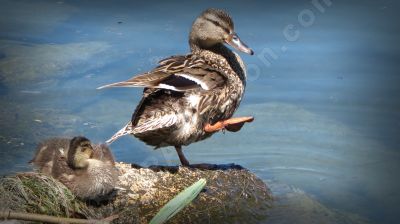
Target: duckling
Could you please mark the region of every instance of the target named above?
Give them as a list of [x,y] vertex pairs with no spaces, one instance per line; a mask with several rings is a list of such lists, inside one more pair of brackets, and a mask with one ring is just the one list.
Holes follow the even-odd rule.
[[238,50],[253,56],[253,50],[244,44],[234,30],[233,20],[227,12],[219,9],[210,8],[202,12],[194,21],[189,36],[190,53],[186,55],[177,55],[161,60],[158,66],[152,70],[135,76],[128,80],[102,86],[97,89],[109,87],[144,87],[143,96],[132,116],[130,121],[106,142],[111,143],[120,137],[129,134],[138,138],[147,144],[157,148],[169,146],[174,146],[176,150],[182,165],[187,166],[191,165],[182,152],[182,147],[198,141],[204,140],[220,130],[227,130],[233,132],[239,131],[244,123],[253,121],[253,117],[242,117],[232,118],[241,101],[246,85],[246,71],[245,66],[240,56],[224,45],[227,44]]
[[79,136],[71,139],[55,138],[47,140],[39,144],[38,151],[32,161],[33,164],[38,167],[40,172],[44,173],[53,177],[61,182],[65,185],[79,198],[87,200],[95,200],[110,193],[114,188],[118,179],[118,174],[114,165],[115,161],[109,148],[104,145],[96,145],[93,147],[90,141],[84,137]]
[[48,175],[51,175],[52,173],[53,166],[54,160],[55,155],[60,156],[65,156],[65,152],[68,150],[69,144],[71,139],[65,138],[51,138],[40,142],[36,148],[36,152],[34,156],[34,158],[28,163],[35,165],[38,169],[41,172]]
[[93,158],[96,159],[103,161],[103,162],[113,166],[115,165],[115,159],[110,149],[107,144],[99,144],[101,145],[96,144],[91,146],[95,149],[94,150]]

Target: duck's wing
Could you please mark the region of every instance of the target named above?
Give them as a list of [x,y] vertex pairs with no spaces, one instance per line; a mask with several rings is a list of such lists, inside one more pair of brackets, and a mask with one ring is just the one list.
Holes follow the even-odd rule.
[[176,91],[184,91],[196,89],[210,90],[218,86],[223,85],[226,80],[223,72],[219,71],[211,66],[202,58],[196,55],[191,54],[183,56],[175,56],[161,60],[158,66],[152,71],[135,76],[128,80],[110,84],[99,87],[98,89],[109,87],[142,87],[151,88],[168,89]]

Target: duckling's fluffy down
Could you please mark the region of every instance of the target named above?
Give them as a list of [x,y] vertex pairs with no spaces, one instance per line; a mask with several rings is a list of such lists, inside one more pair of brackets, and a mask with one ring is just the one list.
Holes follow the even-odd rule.
[[93,151],[93,157],[87,160],[88,164],[87,168],[80,169],[72,167],[68,164],[68,160],[67,156],[70,145],[71,139],[63,138],[52,138],[44,141],[39,144],[35,156],[31,161],[38,169],[40,172],[53,177],[61,182],[66,186],[78,197],[84,199],[96,199],[110,193],[114,188],[118,179],[118,172],[114,165],[115,165],[115,161],[110,149],[105,144],[99,145],[92,144]]
[[[112,164],[104,162],[100,160],[94,159],[88,159],[88,167],[84,170],[75,170],[67,168],[63,169],[56,178],[70,189],[77,197],[85,199],[96,199],[109,193],[114,189],[115,185],[118,180],[118,173],[116,169]],[[56,169],[61,167],[58,166],[54,166]]]

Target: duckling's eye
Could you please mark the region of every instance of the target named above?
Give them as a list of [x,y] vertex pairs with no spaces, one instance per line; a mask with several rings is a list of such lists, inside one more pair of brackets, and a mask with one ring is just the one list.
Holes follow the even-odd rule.
[[81,146],[84,148],[90,148],[92,146],[88,143],[86,143]]
[[90,148],[89,146],[84,146],[81,148],[81,152],[84,152],[91,149]]

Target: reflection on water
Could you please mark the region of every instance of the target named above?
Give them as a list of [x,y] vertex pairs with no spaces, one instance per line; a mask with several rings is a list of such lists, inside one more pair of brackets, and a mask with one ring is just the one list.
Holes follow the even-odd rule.
[[[259,222],[278,223],[392,223],[399,219],[399,192],[400,184],[396,174],[399,169],[400,119],[398,112],[400,108],[398,83],[399,33],[393,25],[393,21],[398,21],[395,2],[350,2],[335,1],[321,13],[307,1],[286,2],[282,3],[254,2],[245,5],[229,1],[214,3],[137,3],[122,1],[117,3],[69,1],[37,1],[33,2],[2,0],[0,19],[0,147],[0,174],[32,169],[27,164],[38,141],[51,136],[65,136],[84,135],[96,142],[104,141],[127,122],[141,95],[141,89],[121,89],[95,90],[100,85],[126,79],[137,73],[151,69],[159,59],[175,54],[182,54],[188,51],[187,41],[188,31],[194,17],[205,8],[210,6],[224,8],[232,13],[238,35],[256,51],[256,56],[242,56],[249,68],[249,80],[244,100],[236,115],[255,115],[255,122],[248,124],[238,133],[215,134],[211,139],[187,147],[186,153],[191,162],[226,163],[238,163],[253,171],[270,185],[277,199],[275,207],[271,210],[269,219]],[[118,160],[143,164],[178,164],[178,158],[171,148],[154,151],[136,139],[126,137],[114,143],[112,147]],[[313,11],[315,17],[311,26],[303,27],[297,17],[305,8]],[[288,24],[293,24],[300,33],[296,41],[287,41],[282,32]]]

